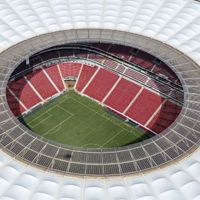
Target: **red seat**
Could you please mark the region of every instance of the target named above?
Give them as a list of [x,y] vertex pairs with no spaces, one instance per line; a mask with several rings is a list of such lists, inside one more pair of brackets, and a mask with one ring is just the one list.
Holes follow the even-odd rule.
[[80,92],[82,91],[85,86],[91,78],[97,69],[97,67],[91,67],[87,65],[84,65],[82,69],[81,73],[78,80],[76,81],[78,81],[76,85],[76,89]]
[[63,83],[62,78],[59,73],[57,65],[52,65],[52,66],[44,68],[47,73],[57,87],[60,91],[64,90],[64,86]]
[[121,79],[114,89],[108,97],[104,103],[107,105],[120,112],[123,112],[127,106],[128,106],[131,101],[136,95],[140,89],[141,88],[140,86],[133,83],[125,79]]
[[101,102],[103,99],[107,94],[117,80],[118,79],[118,75],[114,74],[114,73],[102,68],[101,68],[95,76],[93,80],[90,83],[84,92],[87,95]]
[[41,96],[45,99],[46,99],[52,96],[58,92],[56,90],[44,73],[41,69],[38,69],[36,70],[31,73],[27,75],[27,78],[35,88]]
[[78,77],[81,67],[81,64],[79,63],[60,63],[59,65],[63,78],[72,77]]
[[40,99],[27,82],[22,76],[20,79],[15,80],[11,81],[8,85],[11,90],[16,96],[17,98],[21,100],[21,101],[26,107],[28,109],[39,103],[41,101]]
[[17,100],[9,91],[8,89],[6,92],[6,94],[8,103],[11,110],[15,116],[18,116],[25,111],[25,110]]
[[163,101],[163,98],[160,96],[146,89],[144,89],[138,97],[125,114],[132,119],[138,122],[143,125],[146,123]]
[[165,129],[172,124],[179,114],[181,110],[181,107],[169,101],[166,101],[162,107],[159,111],[150,122],[147,126],[149,128],[155,132],[158,133],[162,132]]

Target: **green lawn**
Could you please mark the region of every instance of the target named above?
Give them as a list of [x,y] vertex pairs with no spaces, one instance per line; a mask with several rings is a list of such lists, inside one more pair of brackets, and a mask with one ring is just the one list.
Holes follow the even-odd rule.
[[127,123],[115,116],[107,112],[97,103],[93,101],[86,97],[82,96],[71,90],[65,94],[59,97],[52,102],[44,106],[40,109],[33,112],[33,113],[26,116],[23,119],[26,124],[31,130],[48,139],[55,141],[59,143],[67,144],[72,146],[85,147],[94,147],[96,148],[103,147],[107,148],[112,147],[117,147],[132,143],[145,138],[148,137],[146,133],[145,135],[141,130],[135,128],[131,125]]

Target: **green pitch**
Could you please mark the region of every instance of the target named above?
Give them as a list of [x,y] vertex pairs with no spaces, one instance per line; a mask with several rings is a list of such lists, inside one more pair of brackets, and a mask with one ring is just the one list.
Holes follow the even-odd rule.
[[125,122],[119,118],[105,111],[102,106],[88,98],[82,96],[78,94],[72,90],[70,90],[65,94],[59,97],[52,102],[44,106],[40,109],[35,111],[31,114],[24,117],[23,120],[28,127],[33,131],[46,138],[50,140],[56,141],[56,142],[73,146],[84,147],[89,148],[90,147],[98,148],[102,147],[106,148],[123,146],[129,144],[142,140],[148,137],[147,135],[140,130]]

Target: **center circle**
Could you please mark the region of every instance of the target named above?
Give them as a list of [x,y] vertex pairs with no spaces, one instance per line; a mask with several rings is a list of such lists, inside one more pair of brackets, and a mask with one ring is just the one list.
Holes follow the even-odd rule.
[[175,73],[162,61],[154,56],[137,48],[133,47],[108,43],[84,43],[68,44],[49,48],[35,54],[23,61],[14,71],[9,79],[6,92],[8,104],[13,113],[19,120],[22,123],[32,131],[45,138],[61,144],[66,144],[70,146],[86,148],[107,148],[120,147],[136,143],[153,137],[160,134],[174,122],[181,110],[184,97],[182,85]]

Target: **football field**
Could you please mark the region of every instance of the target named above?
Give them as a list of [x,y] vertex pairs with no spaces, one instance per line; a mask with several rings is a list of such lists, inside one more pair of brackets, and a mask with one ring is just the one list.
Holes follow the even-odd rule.
[[23,120],[25,123],[31,130],[48,139],[56,142],[73,146],[89,148],[106,148],[123,146],[129,144],[133,143],[145,138],[149,138],[147,134],[112,114],[108,112],[100,105],[94,101],[86,97],[82,96],[71,90],[66,93],[48,104],[28,115],[23,118]]

